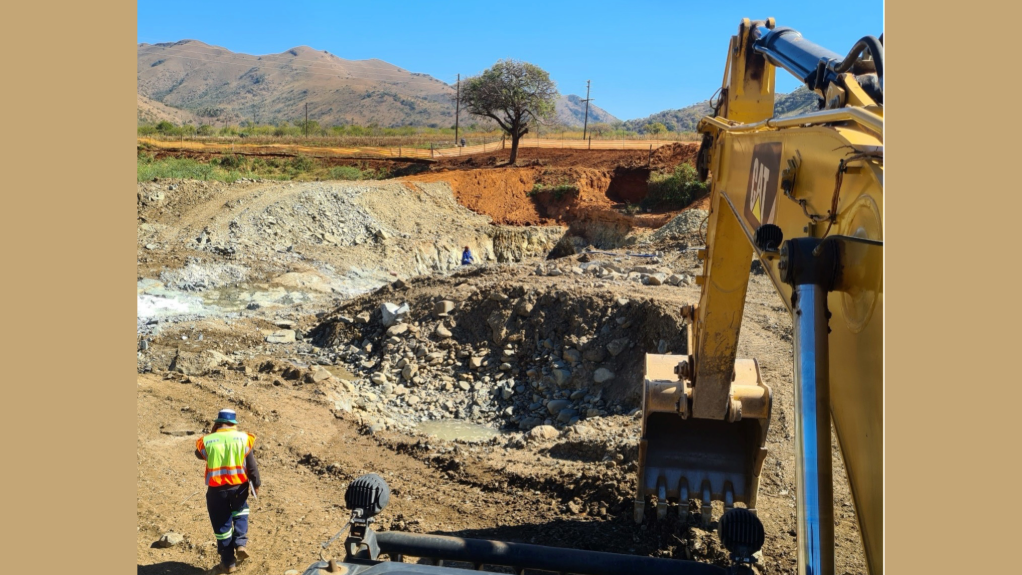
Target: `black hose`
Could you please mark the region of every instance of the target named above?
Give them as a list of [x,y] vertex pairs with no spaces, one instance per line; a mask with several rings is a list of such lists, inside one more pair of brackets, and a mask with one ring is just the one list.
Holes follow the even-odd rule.
[[726,575],[727,569],[712,564],[683,560],[658,558],[543,546],[528,544],[398,532],[384,532],[376,535],[381,552],[392,555],[396,553],[415,557],[474,563],[478,565],[495,565],[526,569],[593,575],[619,575],[623,573],[641,573],[645,575]]
[[880,87],[881,93],[883,90],[883,65],[884,55],[882,42],[872,35],[859,39],[843,61],[834,68],[835,73],[840,74],[850,70],[859,58],[864,50],[868,50],[872,56]]

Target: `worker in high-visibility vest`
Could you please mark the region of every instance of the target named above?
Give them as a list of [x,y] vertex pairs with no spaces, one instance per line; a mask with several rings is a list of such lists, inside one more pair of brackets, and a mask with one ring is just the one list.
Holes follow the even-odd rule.
[[218,414],[211,432],[196,441],[195,456],[206,461],[205,480],[207,487],[206,500],[208,513],[213,527],[221,562],[218,570],[222,573],[233,573],[237,568],[236,563],[248,559],[247,539],[249,506],[247,501],[251,487],[253,493],[257,493],[261,483],[253,450],[255,436],[238,429],[235,411],[223,408]]

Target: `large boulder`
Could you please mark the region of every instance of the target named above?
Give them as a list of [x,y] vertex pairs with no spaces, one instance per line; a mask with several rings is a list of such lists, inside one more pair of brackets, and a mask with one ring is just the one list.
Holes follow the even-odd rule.
[[218,352],[211,350],[205,350],[198,352],[178,351],[169,368],[171,371],[175,371],[187,375],[193,375],[200,376],[206,374],[225,363],[231,361],[228,357]]
[[174,532],[168,532],[161,536],[159,540],[154,543],[154,546],[160,548],[168,548],[179,544],[184,541],[184,536]]
[[382,322],[385,327],[389,327],[403,320],[410,310],[409,306],[406,302],[400,306],[390,302],[384,302],[380,307]]
[[571,401],[563,399],[558,399],[556,400],[552,400],[547,403],[547,409],[551,415],[557,415],[563,410],[571,406]]
[[283,329],[275,331],[266,337],[266,342],[279,344],[294,343],[296,340],[296,334],[295,330],[289,329]]
[[627,338],[618,338],[607,344],[606,349],[610,352],[612,356],[616,356],[626,349],[630,343],[630,340]]
[[452,301],[448,300],[445,300],[434,303],[434,314],[438,317],[447,317],[454,308],[456,304]]
[[559,435],[558,430],[552,426],[548,425],[540,425],[532,428],[525,436],[530,440],[547,440],[556,439]]

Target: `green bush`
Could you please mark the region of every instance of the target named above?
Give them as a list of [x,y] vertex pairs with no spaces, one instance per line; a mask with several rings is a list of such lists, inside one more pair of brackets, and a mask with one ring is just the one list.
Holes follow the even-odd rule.
[[185,179],[233,181],[237,176],[231,179],[227,179],[228,174],[214,166],[210,164],[204,164],[191,159],[177,158],[167,158],[156,161],[146,161],[140,156],[137,163],[137,181],[146,181],[155,178],[178,178]]
[[675,167],[673,172],[658,172],[651,175],[648,182],[648,191],[645,203],[650,206],[684,207],[706,192],[706,185],[699,181],[696,169],[690,164],[684,163]]
[[330,169],[330,178],[338,180],[352,180],[371,179],[365,177],[366,175],[358,168],[351,166],[338,166]]
[[535,183],[531,192],[527,195],[532,196],[541,193],[549,193],[553,196],[555,200],[560,200],[566,195],[578,193],[578,189],[575,185],[567,183],[563,183],[551,186],[546,186],[541,183]]
[[244,167],[247,162],[244,156],[233,154],[225,155],[213,161],[222,167],[228,169],[238,169]]
[[652,134],[657,135],[668,131],[666,127],[663,123],[657,122],[651,122],[653,123],[648,123],[644,126],[643,131],[648,134]]
[[289,168],[298,173],[310,171],[315,167],[315,163],[310,157],[299,154],[289,161]]
[[273,133],[274,136],[298,136],[302,135],[302,130],[297,126],[291,126],[288,122],[284,121],[274,128]]

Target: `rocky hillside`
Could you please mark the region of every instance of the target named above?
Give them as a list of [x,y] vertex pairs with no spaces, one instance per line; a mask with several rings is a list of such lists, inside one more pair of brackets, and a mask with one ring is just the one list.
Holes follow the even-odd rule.
[[183,40],[175,43],[139,44],[137,61],[137,87],[139,94],[168,106],[188,110],[204,120],[236,121],[246,119],[265,123],[303,118],[307,102],[310,118],[326,124],[358,123],[363,124],[375,123],[385,126],[406,124],[439,126],[453,123],[452,87],[428,75],[414,73],[379,60],[347,60],[307,47],[297,47],[282,53],[258,56],[237,53],[193,40]]
[[[703,117],[712,113],[708,100],[684,108],[659,112],[644,118],[629,120],[624,123],[625,127],[632,130],[642,131],[646,124],[658,122],[664,124],[670,131],[694,132],[699,121]],[[777,94],[775,101],[774,114],[781,117],[794,115],[818,109],[819,96],[802,87],[788,94]]]
[[[567,126],[580,128],[584,126],[586,109],[585,101],[581,97],[574,95],[560,96],[556,104],[556,122]],[[588,111],[588,123],[616,123],[620,120],[594,104],[590,103]]]
[[137,121],[141,124],[156,124],[162,121],[167,121],[178,124],[196,123],[197,119],[194,114],[184,110],[168,106],[139,94],[137,97],[138,102],[137,107]]

